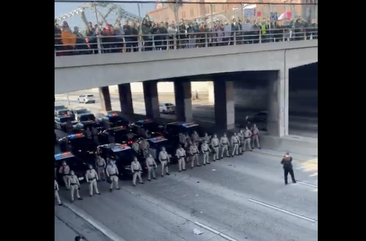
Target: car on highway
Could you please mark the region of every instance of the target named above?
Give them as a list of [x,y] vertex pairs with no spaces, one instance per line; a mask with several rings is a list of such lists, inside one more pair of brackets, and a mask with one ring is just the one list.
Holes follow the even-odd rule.
[[175,113],[175,109],[176,109],[175,105],[171,103],[160,103],[159,106],[159,112],[165,114],[173,114]]
[[65,136],[59,139],[60,146],[64,144],[69,145],[70,148],[72,153],[76,156],[88,158],[95,153],[97,145],[91,140],[87,138],[86,137],[83,133],[75,133],[77,134],[73,134]]
[[[119,176],[122,177],[127,177],[132,175],[131,167],[131,163],[134,159],[135,156],[133,150],[129,146],[125,144],[115,143],[110,143],[108,144],[100,145],[96,148],[100,151],[102,157],[105,159],[110,158],[108,157],[114,156],[116,163],[115,163],[119,171]],[[138,156],[137,157],[143,170],[141,171],[146,172],[147,169],[145,160]]]
[[54,110],[55,111],[54,114],[55,116],[58,115],[57,111],[67,109],[67,107],[63,105],[55,105]]
[[106,115],[102,114],[99,114],[99,116],[96,120],[96,123],[103,129],[107,127],[107,126],[110,128],[120,126],[127,126],[129,125],[129,121],[122,117],[120,113],[118,112],[112,111],[114,112],[107,112],[107,114]]
[[[195,122],[171,122],[173,123],[168,123],[165,128],[165,137],[171,141],[175,143],[179,143],[179,133],[187,134],[190,136],[192,135],[194,131],[196,131],[200,138],[200,142],[201,142],[206,132],[205,131],[200,125]],[[207,132],[210,137],[211,133]]]
[[[152,120],[153,119],[142,119],[144,120],[139,120],[131,124],[130,126],[132,129],[132,131],[140,137],[147,138],[159,136],[164,135],[164,125],[161,124]],[[146,132],[147,130],[147,134]]]
[[163,136],[158,136],[153,138],[147,139],[147,140],[150,146],[149,151],[149,152],[156,161],[157,165],[158,164],[160,163],[158,159],[159,155],[160,152],[162,147],[166,147],[165,148],[170,157],[171,164],[172,163],[177,163],[177,158],[175,154],[176,150],[176,145],[172,142],[171,142],[166,138]]
[[96,103],[96,102],[95,98],[93,94],[82,94],[84,95],[80,95],[77,100],[78,100],[79,103],[86,103],[84,104],[91,103]]
[[67,131],[66,128],[67,122],[70,121],[72,125],[78,124],[76,123],[78,122],[74,120],[73,117],[67,114],[63,115],[60,115],[55,117],[54,120],[55,125],[55,129],[57,129],[61,130],[65,132]]
[[75,120],[79,121],[80,115],[84,114],[91,113],[91,111],[85,108],[76,108],[74,109],[73,110],[72,108],[71,113],[75,119]]
[[114,142],[117,142],[123,144],[132,145],[138,138],[136,134],[132,132],[132,129],[128,126],[116,126],[118,127],[113,127],[100,132],[98,136],[98,140],[100,144],[105,144],[109,143],[109,139],[111,135],[114,137]]
[[57,153],[54,155],[55,163],[55,177],[60,185],[65,185],[65,184],[61,175],[59,172],[59,170],[61,166],[63,161],[66,161],[67,165],[69,165],[70,169],[74,171],[80,182],[86,181],[84,179],[85,174],[88,169],[88,166],[86,162],[85,162],[81,159],[75,156],[70,152],[63,152],[61,153]]

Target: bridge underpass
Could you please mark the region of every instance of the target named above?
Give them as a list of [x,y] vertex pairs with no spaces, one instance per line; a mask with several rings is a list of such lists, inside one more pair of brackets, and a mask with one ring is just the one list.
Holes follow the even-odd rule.
[[[236,125],[245,123],[245,118],[260,111],[268,111],[268,81],[271,71],[252,71],[250,72],[244,72],[221,75],[227,79],[233,81],[233,85],[235,120]],[[301,107],[301,105],[307,101],[304,95],[311,90],[307,89],[303,90],[300,84],[296,89],[292,88],[289,94],[290,99],[289,118],[289,134],[293,135],[313,137],[317,137],[317,119],[313,112],[299,112],[298,109],[305,110],[307,106]],[[211,123],[215,123],[215,114],[213,90],[213,84],[212,80],[214,76],[205,75],[191,79],[192,115],[192,119]],[[132,109],[125,105],[125,110],[130,113],[146,115],[146,105],[144,96],[144,92],[154,90],[148,84],[136,83],[132,83],[131,87]],[[157,93],[158,103],[166,102],[175,104],[174,86],[173,82],[159,82],[157,85]],[[116,110],[121,110],[118,91],[118,87],[112,86],[108,88],[111,101],[111,109]],[[98,89],[69,93],[69,99],[73,105],[82,106],[76,102],[78,94],[93,93],[98,97]],[[96,112],[102,111],[101,104],[89,104],[85,106]],[[292,71],[289,78],[297,80],[302,75]],[[166,115],[160,114],[160,116],[169,120],[175,120],[177,115]],[[58,100],[65,103],[66,99],[66,95],[58,95]],[[265,130],[266,125],[262,123],[258,123],[259,127]],[[159,116],[159,113],[149,113],[150,116]],[[197,91],[199,99],[195,100],[195,95]],[[289,83],[299,83],[299,81],[295,82],[291,79]],[[99,98],[97,102],[101,102]],[[297,91],[291,91],[293,89]]]

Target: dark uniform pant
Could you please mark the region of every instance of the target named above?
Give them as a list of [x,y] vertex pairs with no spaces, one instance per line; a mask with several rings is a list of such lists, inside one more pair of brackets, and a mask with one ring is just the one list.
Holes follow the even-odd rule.
[[294,173],[292,168],[284,168],[284,180],[286,185],[288,183],[287,179],[288,181],[288,174],[290,174],[291,178],[293,183],[296,183],[295,176],[294,178]]

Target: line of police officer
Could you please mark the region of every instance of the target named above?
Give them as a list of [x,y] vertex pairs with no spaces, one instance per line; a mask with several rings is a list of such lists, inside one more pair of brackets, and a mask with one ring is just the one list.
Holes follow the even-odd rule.
[[[202,141],[201,150],[199,151],[199,146],[200,138],[197,132],[193,132],[190,138],[188,134],[179,133],[179,139],[180,143],[175,154],[178,159],[178,164],[179,172],[186,170],[186,162],[190,162],[192,170],[195,165],[200,167],[199,152],[203,153],[203,165],[210,164],[209,154],[213,152],[213,161],[223,159],[225,153],[227,157],[234,157],[234,155],[242,155],[246,150],[246,146],[251,152],[255,144],[260,150],[259,131],[255,123],[252,129],[239,130],[239,133],[234,133],[229,140],[225,132],[220,140],[215,133],[212,138],[206,133]],[[103,157],[102,159],[99,151],[97,151],[95,164],[97,171],[93,169],[92,165],[89,165],[89,169],[85,175],[86,180],[89,184],[89,195],[92,196],[94,190],[97,195],[100,195],[97,185],[97,183],[101,177],[104,182],[108,176],[110,184],[110,193],[113,189],[120,190],[119,183],[119,174],[113,155],[107,158],[108,165]],[[140,138],[138,141],[132,144],[132,149],[138,154],[142,154],[146,160],[148,176],[148,181],[151,181],[151,178],[156,179],[155,169],[157,168],[157,163],[149,152],[150,145],[146,139]],[[79,193],[80,185],[78,178],[75,174],[64,161],[59,170],[67,189],[71,190],[71,200],[73,203],[75,192],[78,199],[82,200]],[[170,156],[166,151],[164,146],[157,157],[162,167],[161,176],[170,175],[169,170]],[[144,184],[141,176],[142,170],[141,164],[135,156],[131,165],[132,177],[132,183],[134,187],[138,178],[140,184]],[[62,205],[58,194],[59,188],[57,181],[55,179],[55,196],[59,204]],[[288,172],[293,178],[293,171],[286,171],[286,184]],[[231,155],[228,153],[231,146]]]

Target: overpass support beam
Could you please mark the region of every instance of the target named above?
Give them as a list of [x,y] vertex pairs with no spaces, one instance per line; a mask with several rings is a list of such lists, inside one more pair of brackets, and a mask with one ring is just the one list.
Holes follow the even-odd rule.
[[192,121],[193,117],[192,116],[192,111],[191,82],[187,80],[181,79],[179,79],[175,81],[174,82],[175,99],[176,109],[176,119],[179,121],[183,121],[185,122]]
[[277,71],[270,75],[268,86],[268,105],[267,128],[267,133],[272,136],[281,137],[288,135],[289,125],[289,81],[288,77],[289,75],[289,71],[287,68],[284,70]]
[[147,81],[143,82],[143,87],[145,106],[146,112],[146,116],[150,118],[157,118],[160,116],[159,109],[159,102],[158,97],[157,82],[155,81]]
[[209,81],[207,82],[208,88],[208,101],[210,104],[214,104],[215,97],[214,92],[214,86],[213,81]]
[[234,96],[234,82],[223,79],[218,79],[213,82],[214,90],[214,95],[215,121],[216,125],[219,129],[223,129],[227,130],[235,128],[235,121]]
[[131,90],[131,86],[130,83],[126,83],[128,84],[122,84],[118,85],[119,98],[120,102],[121,110],[124,114],[128,115],[132,115],[134,114],[132,98]]
[[102,111],[106,112],[107,111],[111,111],[112,109],[111,100],[110,95],[109,88],[108,86],[104,86],[99,88],[99,94],[101,105],[101,107]]

